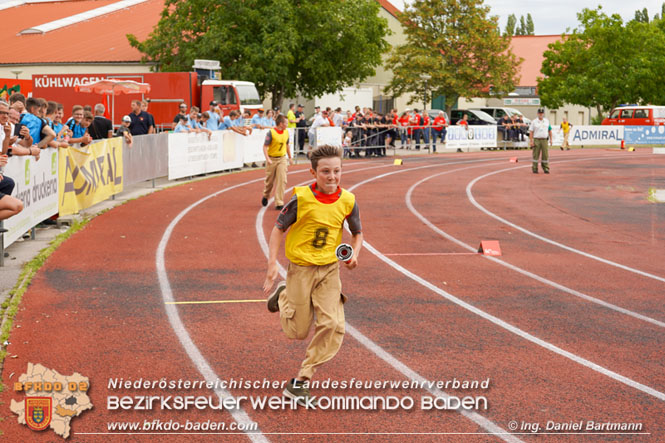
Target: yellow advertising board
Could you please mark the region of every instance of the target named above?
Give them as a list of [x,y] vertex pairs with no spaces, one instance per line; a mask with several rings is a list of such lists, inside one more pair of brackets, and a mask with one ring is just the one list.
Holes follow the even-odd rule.
[[74,214],[99,202],[107,199],[123,190],[122,138],[119,137],[101,140],[82,148],[76,148],[72,147],[59,150],[59,211],[60,215]]

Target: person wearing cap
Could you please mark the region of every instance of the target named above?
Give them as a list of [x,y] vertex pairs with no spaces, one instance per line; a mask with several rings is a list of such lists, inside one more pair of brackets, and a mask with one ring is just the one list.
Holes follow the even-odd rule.
[[179,108],[179,113],[174,116],[173,123],[173,129],[178,123],[181,115],[182,116],[187,117],[187,104],[185,103],[180,103]]
[[122,117],[121,126],[117,130],[115,134],[116,137],[120,136],[124,137],[126,143],[131,146],[133,141],[131,132],[129,128],[132,121],[130,115],[126,115]]
[[193,132],[192,128],[188,125],[188,121],[186,117],[184,116],[180,116],[179,119],[178,123],[174,129],[173,133],[186,133]]
[[320,106],[315,106],[315,112],[313,116],[309,119],[310,122],[314,122],[317,118],[321,116],[321,111]]
[[552,146],[552,134],[549,120],[544,117],[544,108],[539,108],[537,112],[538,117],[530,122],[529,133],[530,145],[533,149],[532,162],[532,172],[537,175],[538,171],[538,164],[539,158],[542,169],[545,174],[550,174],[549,163],[548,146],[547,142],[549,138],[549,145]]
[[214,99],[210,103],[210,108],[208,112],[209,117],[206,122],[206,128],[210,130],[216,130],[219,128],[220,116],[219,111],[218,104]]
[[[309,130],[308,137],[309,135],[310,146],[315,149],[316,145],[316,129],[319,127],[327,127],[331,125],[326,111],[322,111],[322,112],[315,115],[315,119]],[[320,107],[316,107],[317,111]]]

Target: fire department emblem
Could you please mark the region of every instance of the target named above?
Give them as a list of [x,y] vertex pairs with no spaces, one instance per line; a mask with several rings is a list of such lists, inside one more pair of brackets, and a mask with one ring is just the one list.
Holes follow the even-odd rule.
[[36,431],[40,431],[48,428],[52,417],[52,398],[48,397],[26,397],[25,402],[25,416],[26,422],[29,428]]

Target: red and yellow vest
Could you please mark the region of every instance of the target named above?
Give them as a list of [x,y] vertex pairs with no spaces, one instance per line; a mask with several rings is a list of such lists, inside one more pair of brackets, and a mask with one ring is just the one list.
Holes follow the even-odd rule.
[[286,239],[285,249],[286,257],[293,263],[301,266],[326,265],[337,261],[335,249],[341,243],[344,220],[351,214],[355,204],[355,195],[343,189],[340,196],[334,203],[323,203],[317,200],[312,190],[308,187],[294,187],[294,193],[298,199],[296,222],[291,226]]
[[287,155],[287,146],[289,139],[289,134],[287,130],[281,131],[281,133],[275,129],[271,129],[271,135],[272,139],[267,151],[270,157],[281,157]]

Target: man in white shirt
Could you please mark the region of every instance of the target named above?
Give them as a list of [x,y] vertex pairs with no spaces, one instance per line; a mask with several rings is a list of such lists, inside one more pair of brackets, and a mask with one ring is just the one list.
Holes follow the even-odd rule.
[[544,112],[543,108],[539,108],[537,112],[538,116],[536,119],[532,120],[529,129],[529,134],[530,144],[533,148],[532,165],[532,172],[537,175],[538,171],[538,162],[540,157],[541,166],[545,174],[549,174],[548,149],[548,138],[549,140],[549,145],[552,146],[552,136],[551,127],[548,119],[544,118]]
[[316,129],[319,127],[325,127],[330,126],[330,121],[328,120],[328,116],[327,111],[322,111],[315,119],[310,129],[308,134],[310,142],[310,146],[315,149],[316,145]]

